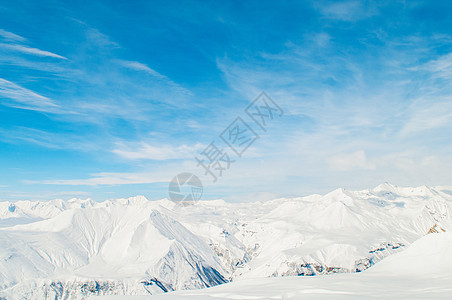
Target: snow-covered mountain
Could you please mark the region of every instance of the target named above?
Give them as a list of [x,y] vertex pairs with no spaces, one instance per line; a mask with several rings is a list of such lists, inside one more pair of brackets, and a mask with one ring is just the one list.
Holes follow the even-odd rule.
[[[449,252],[452,247],[452,232],[442,232],[438,234],[428,234],[406,247],[407,249],[396,254],[388,257],[373,267],[361,273],[351,273],[328,276],[285,277],[250,279],[242,280],[207,289],[186,291],[178,291],[155,296],[144,297],[138,299],[159,300],[203,300],[208,299],[223,300],[246,299],[281,299],[288,300],[311,299],[345,300],[354,299],[451,299],[452,285],[452,257]],[[139,300],[133,296],[103,296],[92,298],[96,300]]]
[[383,184],[373,189],[360,191],[338,189],[328,194],[251,203],[228,203],[222,200],[200,201],[196,205],[181,207],[168,200],[150,201],[143,197],[96,202],[76,199],[65,201],[57,200],[45,202],[19,201],[14,203],[0,202],[0,297],[11,299],[84,299],[92,295],[144,295],[176,290],[197,289],[249,278],[280,276],[360,272],[370,267],[388,255],[401,251],[414,242],[429,233],[449,231],[452,214],[452,188],[444,187],[403,188],[388,184]]

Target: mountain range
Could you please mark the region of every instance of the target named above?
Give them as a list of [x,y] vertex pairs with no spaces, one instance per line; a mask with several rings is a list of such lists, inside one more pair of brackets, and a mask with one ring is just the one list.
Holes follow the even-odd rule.
[[142,196],[98,202],[79,199],[68,200],[0,202],[0,297],[7,299],[84,299],[99,295],[153,295],[167,292],[208,288],[230,282],[234,285],[268,277],[308,276],[338,273],[360,273],[369,268],[377,270],[381,260],[389,256],[401,255],[415,243],[424,240],[426,236],[451,230],[452,208],[452,187],[400,187],[386,183],[373,188],[359,191],[337,189],[327,194],[292,198],[282,198],[264,202],[229,203],[222,200],[200,201],[188,206],[181,206],[166,199],[151,202]]

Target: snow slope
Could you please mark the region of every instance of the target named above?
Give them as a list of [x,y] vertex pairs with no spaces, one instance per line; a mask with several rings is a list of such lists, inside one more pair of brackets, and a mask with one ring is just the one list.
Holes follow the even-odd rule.
[[365,299],[373,298],[388,299],[451,299],[452,291],[452,257],[449,252],[452,247],[452,233],[429,234],[410,245],[406,250],[388,257],[370,269],[362,273],[340,274],[326,276],[250,279],[203,290],[174,292],[159,296],[147,297],[113,296],[95,297],[91,299],[108,300],[136,299],[161,300],[210,299],[222,300],[239,299]]
[[[266,277],[361,272],[376,264],[371,270],[378,270],[379,261],[388,256],[402,251],[414,242],[420,242],[427,233],[447,231],[452,214],[452,187],[429,187],[405,188],[383,183],[376,188],[362,191],[336,190],[328,194],[286,199],[278,199],[262,203],[227,203],[221,200],[203,201],[194,206],[180,207],[167,200],[149,201],[145,197],[111,200],[99,203],[88,200],[75,199],[67,201],[56,200],[45,202],[18,201],[14,203],[0,202],[0,297],[11,299],[84,299],[93,295],[146,295],[178,290],[201,289],[232,281],[236,282],[226,286],[254,285],[257,290],[261,282],[267,282],[270,287],[274,279],[255,279]],[[329,280],[335,276],[316,277],[308,280]],[[298,278],[283,278],[281,282],[290,282]],[[338,274],[339,278],[346,278],[352,274]]]

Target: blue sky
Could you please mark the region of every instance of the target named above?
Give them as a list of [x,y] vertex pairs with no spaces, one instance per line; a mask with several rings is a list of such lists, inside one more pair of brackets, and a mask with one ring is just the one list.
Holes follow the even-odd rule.
[[[400,185],[451,185],[452,150],[450,134],[452,126],[452,3],[447,1],[237,1],[24,1],[0,1],[0,200],[71,198],[78,197],[99,200],[140,195],[153,199],[166,198],[168,182],[179,172],[192,172],[198,175],[205,185],[204,198],[224,198],[232,201],[249,200],[327,192],[338,187],[367,188],[386,181]],[[284,115],[270,124],[266,132],[256,130],[260,137],[241,157],[231,156],[236,160],[215,184],[197,165],[194,158],[213,141],[220,141],[219,136],[237,116],[245,117],[244,108],[264,90],[284,110]]]

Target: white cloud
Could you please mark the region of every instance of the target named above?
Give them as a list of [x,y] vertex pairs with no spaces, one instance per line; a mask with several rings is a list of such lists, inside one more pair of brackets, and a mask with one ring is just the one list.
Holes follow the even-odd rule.
[[80,136],[68,133],[55,133],[37,129],[18,126],[6,129],[0,128],[0,140],[7,143],[16,144],[28,143],[51,149],[67,149],[81,151],[96,151],[101,147],[98,140],[94,142],[92,137]]
[[21,53],[33,55],[45,57],[52,57],[62,59],[66,59],[66,58],[57,54],[55,54],[51,52],[42,50],[35,48],[33,48],[26,46],[14,44],[8,44],[0,43],[0,47],[14,51],[21,52]]
[[158,77],[158,78],[167,80],[169,79],[165,76],[152,69],[146,65],[139,62],[133,61],[128,61],[120,60],[119,63],[125,67],[138,71],[144,71],[148,73],[153,76]]
[[432,73],[434,77],[448,79],[448,80],[452,79],[452,53],[451,53],[441,56],[437,59],[428,62],[419,68],[425,70]]
[[16,34],[6,31],[2,29],[0,29],[0,36],[8,40],[20,42],[24,42],[26,39]]
[[104,34],[97,29],[89,27],[86,23],[76,20],[79,24],[82,24],[85,28],[85,33],[87,38],[90,42],[90,43],[98,46],[98,47],[110,49],[111,48],[120,48],[120,45],[110,39],[110,37]]
[[83,197],[87,199],[92,194],[84,191],[62,191],[58,192],[54,191],[40,191],[39,193],[33,192],[13,191],[9,191],[2,196],[2,201],[26,200],[25,199],[36,201],[34,200],[40,200],[47,201],[50,199],[68,199],[66,200],[72,199],[76,197],[78,198]]
[[121,66],[137,71],[141,71],[146,73],[171,86],[180,92],[185,94],[188,95],[192,95],[192,92],[182,87],[176,83],[166,76],[158,72],[144,64],[136,61],[134,61],[118,60],[118,62]]
[[158,176],[153,173],[98,173],[92,175],[92,177],[85,179],[71,179],[43,180],[39,181],[29,180],[25,180],[24,183],[29,184],[37,184],[60,185],[66,185],[77,186],[84,185],[88,186],[111,185],[138,184],[146,184],[164,182],[169,182],[174,174],[170,174]]
[[343,171],[366,170],[372,170],[376,169],[376,165],[368,160],[364,151],[360,150],[355,152],[339,154],[332,157],[330,157],[328,161],[330,165],[334,170]]
[[423,158],[421,162],[422,166],[427,167],[435,167],[441,165],[441,161],[438,156],[434,155],[430,155]]
[[344,21],[356,21],[367,18],[376,14],[377,12],[375,8],[369,7],[365,7],[361,1],[355,1],[351,1],[337,2],[332,2],[325,5],[319,7],[320,12],[327,18],[332,19]]
[[2,98],[7,98],[13,101],[6,101],[3,99],[0,103],[1,104],[12,107],[31,110],[53,112],[58,106],[52,100],[46,97],[40,95],[32,91],[22,87],[12,82],[0,78],[0,95]]
[[206,145],[198,144],[191,146],[187,145],[183,145],[175,147],[167,145],[162,145],[156,146],[143,142],[135,149],[130,149],[130,147],[125,147],[124,145],[118,144],[119,148],[112,151],[114,153],[124,158],[128,159],[137,160],[142,159],[157,160],[180,159],[185,159],[193,157],[196,151],[204,149]]
[[321,33],[320,33],[313,36],[312,38],[314,42],[317,46],[322,48],[328,46],[332,38],[328,33],[323,33],[325,32]]
[[[244,98],[252,99],[259,89],[264,89],[285,109],[285,124],[290,130],[278,132],[279,136],[288,135],[286,139],[278,137],[279,147],[284,153],[275,158],[264,157],[265,165],[251,166],[246,170],[256,168],[260,173],[249,177],[248,182],[277,175],[282,178],[301,178],[296,184],[310,188],[314,185],[336,187],[356,184],[360,188],[386,181],[409,185],[446,183],[452,178],[445,167],[450,160],[450,141],[447,134],[452,124],[451,88],[447,82],[452,78],[452,54],[432,61],[426,65],[407,70],[407,66],[418,66],[420,61],[425,61],[425,53],[430,54],[435,42],[427,38],[420,40],[407,40],[393,39],[388,32],[388,38],[382,41],[386,45],[384,55],[355,57],[346,53],[340,56],[325,54],[320,61],[315,58],[326,50],[320,46],[329,41],[334,44],[334,35],[331,39],[326,35],[306,35],[307,43],[303,42],[299,44],[288,43],[286,49],[276,54],[262,53],[265,64],[251,58],[245,61],[234,61],[228,58],[218,59],[217,63],[231,89],[235,90]],[[257,190],[277,191],[279,186],[269,189],[272,184],[267,182]],[[382,72],[373,70],[370,66],[376,61],[384,68]],[[323,83],[329,77],[338,81],[338,86]],[[287,119],[295,116],[303,116],[297,124]],[[399,47],[413,49],[407,52]],[[330,172],[333,170],[351,172]],[[412,152],[404,153],[409,148]]]
[[443,99],[442,102],[434,102],[430,99],[416,101],[408,111],[409,115],[408,119],[401,131],[401,136],[407,136],[420,133],[421,132],[434,129],[450,127],[452,123],[452,104],[449,99],[446,103]]

